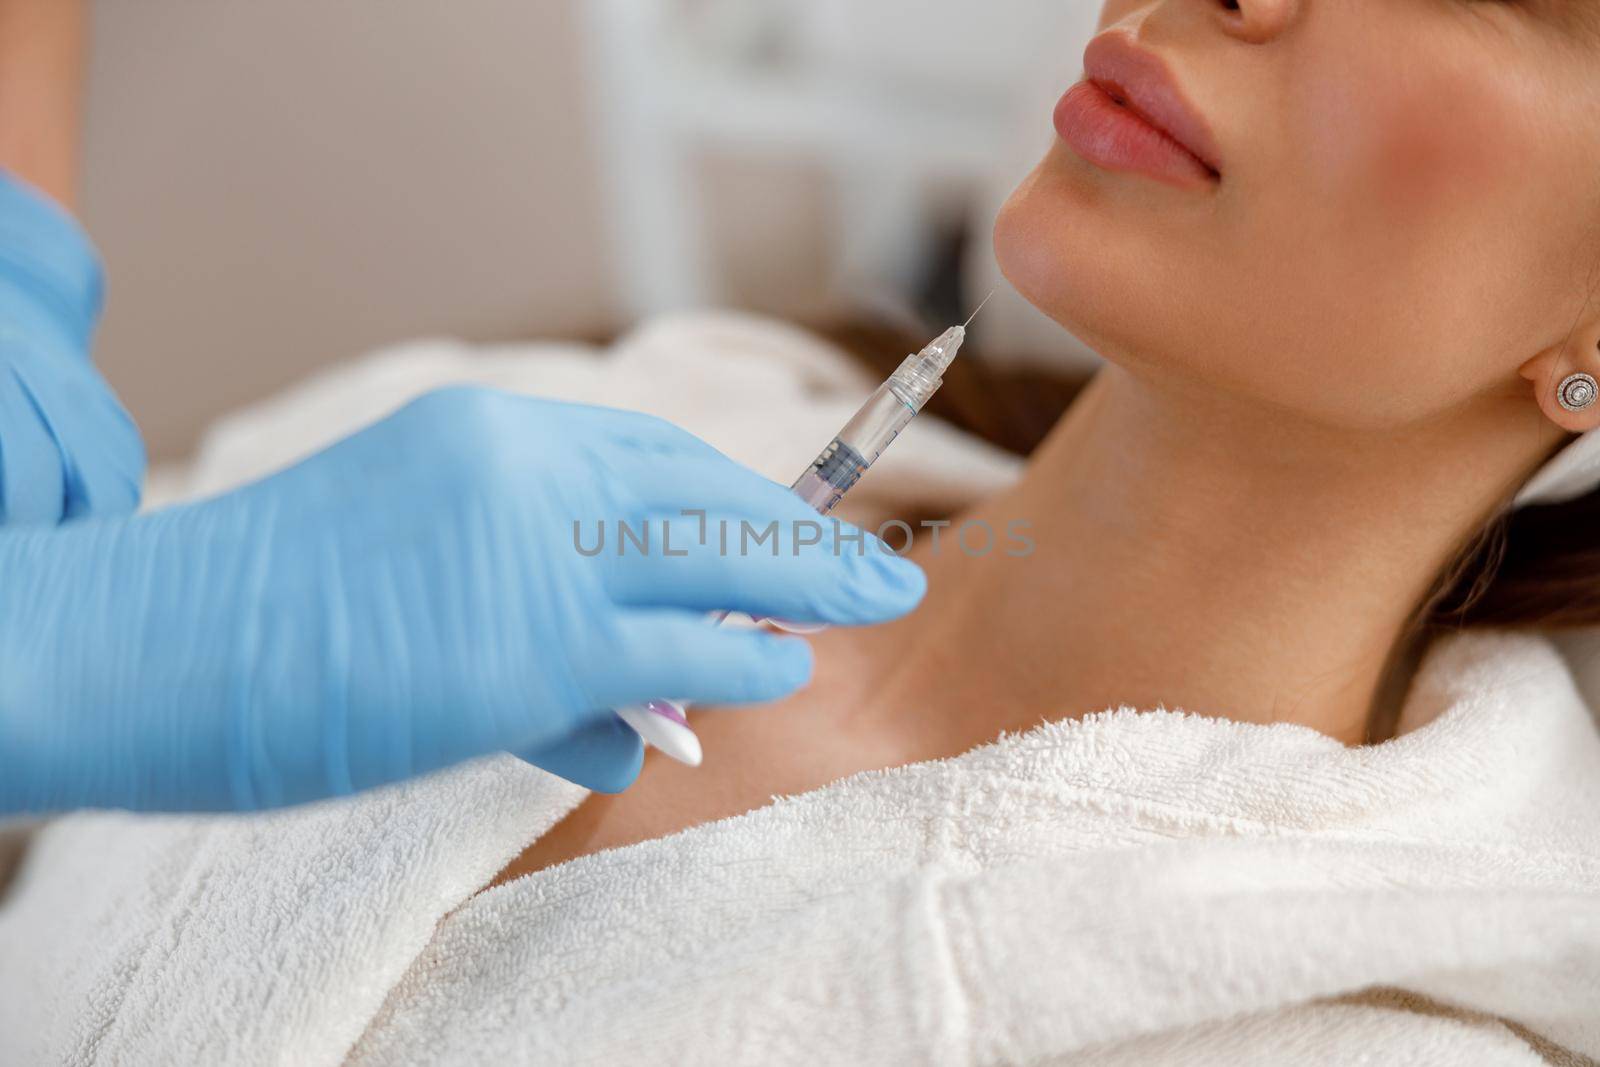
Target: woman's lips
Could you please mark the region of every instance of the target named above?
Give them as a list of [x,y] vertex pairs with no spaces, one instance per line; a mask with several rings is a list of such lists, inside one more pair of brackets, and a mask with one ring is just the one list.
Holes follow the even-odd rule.
[[1179,143],[1120,104],[1094,82],[1080,81],[1070,88],[1055,108],[1054,125],[1059,135],[1074,150],[1090,162],[1109,169],[1139,172],[1180,187],[1210,186],[1217,175]]
[[1140,47],[1124,30],[1106,30],[1092,39],[1084,53],[1084,78],[1067,92],[1055,108],[1055,126],[1064,141],[1090,161],[1110,169],[1140,171],[1173,184],[1191,186],[1201,179],[1209,185],[1219,178],[1218,153],[1209,126],[1183,93],[1174,75],[1159,56]]

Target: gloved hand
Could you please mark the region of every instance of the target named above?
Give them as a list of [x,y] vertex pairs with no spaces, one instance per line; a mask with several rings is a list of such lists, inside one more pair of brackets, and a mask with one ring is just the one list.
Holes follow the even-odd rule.
[[117,514],[132,511],[138,504],[145,463],[144,448],[136,427],[89,359],[89,343],[102,306],[102,272],[96,253],[78,223],[44,195],[0,171],[0,525],[51,524],[89,514]]
[[[816,545],[817,518],[799,499],[660,418],[459,386],[426,395],[382,421],[281,473],[224,496],[130,519],[80,521],[55,530],[0,531],[0,812],[104,805],[140,809],[255,809],[344,794],[505,749],[597,790],[618,791],[635,778],[642,756],[639,740],[609,709],[665,695],[711,703],[761,701],[790,693],[810,676],[810,648],[802,639],[714,626],[704,613],[719,608],[841,625],[882,622],[912,609],[926,588],[921,571],[869,535],[856,544],[836,539],[826,520]],[[739,552],[740,519],[760,534],[776,519],[779,537]],[[618,555],[617,521],[635,534]],[[649,553],[638,551],[637,537],[648,528]],[[591,554],[604,521],[605,551]]]

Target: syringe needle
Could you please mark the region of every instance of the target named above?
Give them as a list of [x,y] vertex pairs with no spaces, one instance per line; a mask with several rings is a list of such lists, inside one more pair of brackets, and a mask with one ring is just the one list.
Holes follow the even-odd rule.
[[963,323],[963,329],[973,321],[997,290],[993,288],[990,293],[983,299],[965,323]]

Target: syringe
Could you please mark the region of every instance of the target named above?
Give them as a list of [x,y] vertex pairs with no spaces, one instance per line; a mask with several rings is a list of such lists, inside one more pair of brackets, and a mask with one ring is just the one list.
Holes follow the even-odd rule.
[[[982,302],[965,324],[950,328],[918,352],[907,357],[892,375],[874,392],[790,488],[823,516],[832,511],[857,481],[923,407],[942,383],[942,376],[966,338],[966,327],[983,307]],[[687,723],[682,704],[660,699],[616,710],[618,715],[648,742],[677,761],[697,767],[703,758],[699,740]],[[801,632],[812,632],[823,627],[807,627],[767,620],[780,628]],[[719,624],[729,613],[720,611],[714,619]]]

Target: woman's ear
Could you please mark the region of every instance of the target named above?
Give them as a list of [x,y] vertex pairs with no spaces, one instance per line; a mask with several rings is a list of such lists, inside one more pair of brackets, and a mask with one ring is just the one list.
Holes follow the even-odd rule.
[[[1574,334],[1572,342],[1542,352],[1525,362],[1517,373],[1533,384],[1534,397],[1542,412],[1554,423],[1571,432],[1583,432],[1600,425],[1600,338],[1600,324]],[[1590,376],[1588,383],[1580,380],[1567,383],[1568,400],[1579,401],[1587,397],[1588,405],[1576,404],[1577,410],[1570,410],[1561,403],[1562,387],[1569,377],[1579,372]]]

